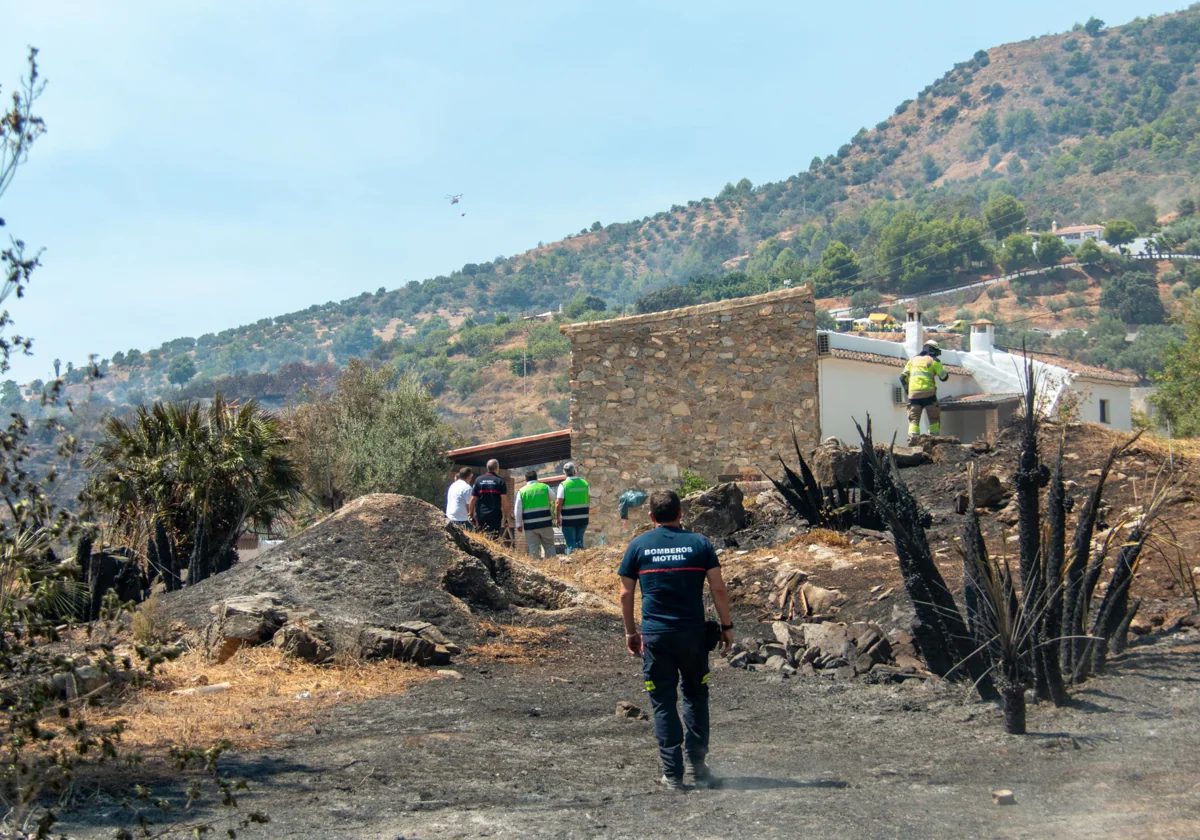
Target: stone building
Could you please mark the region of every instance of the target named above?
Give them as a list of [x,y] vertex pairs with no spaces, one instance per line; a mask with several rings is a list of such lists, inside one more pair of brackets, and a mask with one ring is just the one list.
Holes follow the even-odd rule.
[[[571,343],[571,454],[592,487],[593,509],[589,540],[620,534],[616,497],[626,489],[678,488],[683,471],[689,469],[709,479],[754,475],[775,461],[775,455],[791,452],[793,426],[802,448],[818,443],[819,419],[815,309],[811,286],[751,297],[605,321],[562,326]],[[636,523],[644,521],[644,511],[636,511]]]

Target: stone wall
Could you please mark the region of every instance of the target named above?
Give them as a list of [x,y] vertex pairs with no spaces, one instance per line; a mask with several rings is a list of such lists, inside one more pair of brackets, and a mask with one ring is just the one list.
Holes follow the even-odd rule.
[[[802,445],[816,445],[819,435],[815,307],[811,287],[806,287],[658,313],[562,327],[572,346],[571,377],[572,456],[593,490],[590,540],[622,538],[615,499],[624,489],[678,489],[682,472],[687,468],[708,479],[741,474],[757,475],[760,466],[769,468],[777,455],[792,452],[792,424]],[[630,514],[634,525],[645,522],[645,507]]]

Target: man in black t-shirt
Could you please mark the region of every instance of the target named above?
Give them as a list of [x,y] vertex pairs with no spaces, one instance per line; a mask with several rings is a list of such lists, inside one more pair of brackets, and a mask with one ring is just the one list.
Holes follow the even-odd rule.
[[[680,528],[681,506],[677,493],[659,490],[649,497],[650,518],[658,527],[631,541],[618,571],[622,585],[621,601],[628,651],[643,658],[643,675],[652,706],[663,774],[661,783],[672,789],[682,789],[684,747],[697,784],[706,785],[712,780],[706,761],[709,736],[708,688],[708,651],[705,635],[704,585],[707,580],[721,624],[721,647],[727,651],[733,641],[729,599],[715,550],[706,537]],[[639,583],[642,591],[642,630],[639,634],[634,618],[634,595]],[[676,708],[678,686],[682,685],[683,723]]]
[[498,475],[499,464],[497,460],[493,459],[487,462],[487,472],[475,480],[469,505],[469,518],[478,528],[496,538],[502,535],[507,515],[507,488],[505,480]]

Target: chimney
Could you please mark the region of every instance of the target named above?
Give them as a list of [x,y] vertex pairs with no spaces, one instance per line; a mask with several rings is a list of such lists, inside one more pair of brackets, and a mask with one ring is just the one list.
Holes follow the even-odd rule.
[[920,312],[914,307],[906,312],[905,333],[905,351],[910,358],[915,356],[920,352],[925,340],[923,327]]
[[995,324],[989,320],[981,319],[971,323],[970,350],[971,355],[983,357],[991,361],[994,344],[994,338]]

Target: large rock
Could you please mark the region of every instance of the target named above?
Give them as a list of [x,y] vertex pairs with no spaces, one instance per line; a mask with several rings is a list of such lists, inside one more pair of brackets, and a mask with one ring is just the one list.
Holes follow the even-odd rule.
[[885,461],[889,457],[893,458],[898,468],[916,467],[929,462],[929,455],[923,447],[917,446],[898,446],[890,447],[879,444],[877,448],[880,458]]
[[743,493],[736,483],[729,482],[720,484],[701,492],[690,495],[683,500],[683,525],[689,529],[705,535],[711,539],[720,539],[731,535],[745,526],[747,519],[743,504]]
[[273,645],[290,655],[308,662],[319,664],[329,661],[333,656],[333,651],[328,642],[310,629],[297,625],[290,624],[278,629],[273,638]]
[[436,644],[430,640],[406,631],[398,631],[375,627],[366,627],[361,629],[358,635],[358,645],[362,656],[367,659],[379,659],[390,658],[425,665],[444,665],[450,662],[451,654],[445,646]]
[[[799,626],[804,636],[805,644],[814,657],[822,654],[840,657],[847,640],[846,629],[844,625],[833,623],[807,623]],[[807,654],[805,659],[812,659]]]
[[[999,506],[1008,495],[1008,491],[999,477],[991,474],[976,477],[974,484],[975,507],[994,508]],[[966,513],[970,505],[970,499],[968,493],[959,493],[955,500],[955,508],[958,513]]]
[[941,465],[953,465],[965,463],[976,455],[970,447],[959,444],[942,443],[933,447],[930,456],[933,463]]
[[828,439],[813,451],[810,462],[814,476],[823,486],[850,485],[858,482],[860,450],[843,447],[837,439]]

